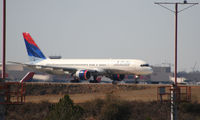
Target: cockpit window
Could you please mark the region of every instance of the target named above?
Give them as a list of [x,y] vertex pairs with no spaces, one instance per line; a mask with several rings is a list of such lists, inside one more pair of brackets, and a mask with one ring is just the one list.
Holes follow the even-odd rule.
[[139,66],[144,67],[149,67],[149,64],[142,64]]

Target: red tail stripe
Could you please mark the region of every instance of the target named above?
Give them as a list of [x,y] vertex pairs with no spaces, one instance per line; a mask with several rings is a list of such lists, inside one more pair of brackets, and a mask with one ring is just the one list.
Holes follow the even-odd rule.
[[24,31],[23,35],[26,41],[31,44],[37,47],[38,48],[39,48],[32,38],[29,33],[25,32]]

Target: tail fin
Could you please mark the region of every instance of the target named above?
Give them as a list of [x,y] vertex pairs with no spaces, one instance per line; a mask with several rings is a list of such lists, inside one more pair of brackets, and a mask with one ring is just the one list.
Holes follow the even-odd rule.
[[46,59],[46,58],[42,52],[32,38],[28,32],[23,32],[23,35],[27,51],[31,61],[41,60],[42,59]]

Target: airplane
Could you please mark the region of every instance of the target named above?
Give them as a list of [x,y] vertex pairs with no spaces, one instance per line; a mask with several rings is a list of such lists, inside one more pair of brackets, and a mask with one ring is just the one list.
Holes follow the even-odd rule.
[[71,75],[74,79],[74,81],[89,80],[92,76],[93,78],[94,79],[89,82],[96,83],[97,83],[97,77],[100,76],[104,76],[109,78],[114,81],[111,83],[115,83],[124,79],[125,75],[132,74],[137,76],[144,75],[148,75],[152,73],[153,71],[149,64],[142,60],[134,59],[51,59],[46,57],[32,38],[28,32],[23,32],[23,35],[28,55],[30,58],[30,62],[25,64],[24,63],[22,64],[26,66],[36,70],[45,72],[50,74],[61,75]]

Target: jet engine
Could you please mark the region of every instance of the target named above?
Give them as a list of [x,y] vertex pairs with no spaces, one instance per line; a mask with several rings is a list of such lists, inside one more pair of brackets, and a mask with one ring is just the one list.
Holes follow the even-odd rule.
[[87,70],[80,70],[76,72],[75,75],[77,77],[81,80],[87,80],[91,77],[91,73]]
[[124,79],[125,77],[125,75],[121,74],[113,74],[111,79],[113,80],[120,81]]

